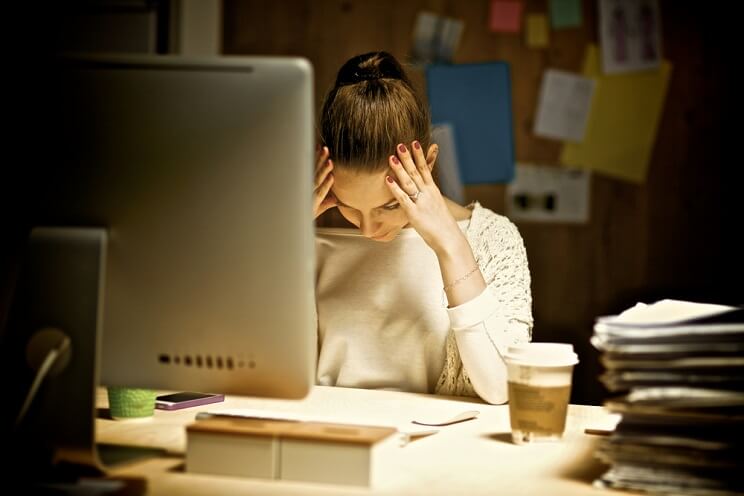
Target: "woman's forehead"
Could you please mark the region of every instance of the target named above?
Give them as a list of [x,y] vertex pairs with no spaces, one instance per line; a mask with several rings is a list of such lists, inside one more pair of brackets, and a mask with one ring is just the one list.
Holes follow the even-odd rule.
[[334,167],[333,173],[334,177],[334,183],[332,189],[338,200],[349,206],[356,207],[371,208],[381,206],[392,200],[393,196],[385,182],[386,176],[392,175],[392,171],[388,169],[371,173],[340,167]]

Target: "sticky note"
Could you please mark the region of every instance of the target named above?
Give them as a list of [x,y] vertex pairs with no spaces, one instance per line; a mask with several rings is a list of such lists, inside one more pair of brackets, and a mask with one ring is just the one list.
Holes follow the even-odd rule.
[[492,0],[490,10],[490,15],[489,26],[491,30],[495,32],[516,33],[521,32],[521,27],[523,7],[521,1],[511,0]]
[[551,28],[556,29],[571,28],[580,27],[582,23],[582,9],[581,0],[549,0]]
[[533,48],[543,48],[549,46],[549,26],[547,16],[543,14],[529,14],[526,18],[526,45]]

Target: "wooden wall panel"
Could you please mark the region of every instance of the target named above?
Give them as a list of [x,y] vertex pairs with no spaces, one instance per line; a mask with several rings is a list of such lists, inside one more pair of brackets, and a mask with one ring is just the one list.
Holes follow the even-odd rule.
[[[741,227],[740,209],[733,184],[734,173],[723,136],[723,116],[727,107],[727,77],[730,68],[719,37],[721,17],[712,10],[696,11],[691,3],[661,0],[664,54],[675,65],[646,184],[637,185],[598,176],[593,179],[591,221],[585,225],[518,223],[527,248],[532,277],[536,340],[574,342],[582,362],[576,369],[573,402],[598,403],[607,395],[596,377],[601,370],[589,341],[593,320],[598,315],[614,313],[638,301],[667,297],[744,303],[744,292],[740,288],[741,250],[732,247],[731,239]],[[349,57],[371,50],[386,50],[406,62],[416,13],[425,10],[465,20],[465,30],[454,62],[459,63],[502,60],[511,64],[516,160],[555,165],[561,144],[534,136],[531,131],[541,76],[546,67],[580,72],[586,42],[596,42],[596,1],[583,1],[583,27],[552,32],[550,48],[539,50],[526,48],[521,35],[494,34],[487,29],[489,0],[278,0],[272,1],[224,0],[224,52],[231,54],[286,54],[307,56],[315,66],[317,106],[334,79],[337,70]],[[467,188],[467,196],[500,213],[504,213],[504,185],[472,185]],[[525,2],[525,12],[547,12],[547,0]],[[423,73],[412,67],[411,76],[423,88]]]

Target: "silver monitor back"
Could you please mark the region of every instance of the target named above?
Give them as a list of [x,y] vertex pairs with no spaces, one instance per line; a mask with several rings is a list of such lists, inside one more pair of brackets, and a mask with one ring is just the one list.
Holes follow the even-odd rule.
[[101,384],[176,390],[192,390],[261,396],[296,398],[306,395],[314,380],[316,353],[314,306],[314,251],[311,194],[314,136],[313,71],[305,59],[285,57],[230,57],[195,59],[167,56],[69,57],[62,62],[56,83],[59,120],[51,124],[59,133],[56,169],[61,168],[37,215],[39,225],[102,226],[108,230],[101,363]]

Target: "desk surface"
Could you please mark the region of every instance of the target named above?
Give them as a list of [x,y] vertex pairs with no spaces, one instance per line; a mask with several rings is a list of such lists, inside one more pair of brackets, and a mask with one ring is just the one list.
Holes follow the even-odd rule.
[[[148,479],[149,494],[243,494],[260,495],[437,494],[572,495],[607,495],[609,491],[593,488],[590,482],[606,469],[592,456],[597,437],[583,433],[585,428],[612,429],[617,419],[599,406],[570,405],[564,439],[561,443],[518,446],[510,442],[508,405],[487,405],[475,399],[446,397],[409,393],[316,386],[305,400],[291,401],[229,396],[225,402],[176,411],[157,411],[150,419],[117,421],[98,417],[96,424],[98,442],[165,448],[174,455],[145,460],[114,468],[112,474],[142,476]],[[440,428],[437,434],[417,439],[402,447],[392,444],[375,455],[371,488],[310,483],[210,476],[185,473],[183,468],[186,439],[184,426],[200,411],[216,411],[229,408],[257,408],[339,418],[379,425],[406,426],[414,419],[478,409],[480,415],[476,419]],[[98,389],[98,407],[107,407],[106,389]]]

